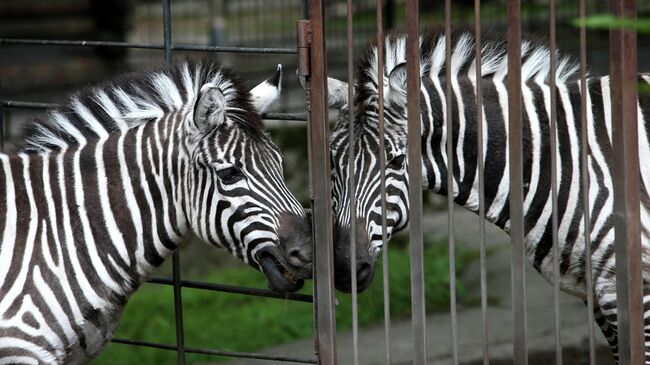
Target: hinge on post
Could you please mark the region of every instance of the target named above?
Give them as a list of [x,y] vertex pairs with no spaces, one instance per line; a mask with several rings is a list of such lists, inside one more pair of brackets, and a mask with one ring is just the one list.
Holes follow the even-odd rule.
[[298,67],[297,73],[304,87],[304,79],[310,75],[310,56],[311,34],[311,25],[309,20],[304,19],[297,21],[297,45]]

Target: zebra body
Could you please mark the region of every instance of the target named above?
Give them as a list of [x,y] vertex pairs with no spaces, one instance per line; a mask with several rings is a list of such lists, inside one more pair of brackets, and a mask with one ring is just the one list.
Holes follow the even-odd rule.
[[[522,104],[525,247],[527,260],[550,282],[554,281],[553,256],[559,254],[561,288],[585,301],[590,294],[596,298],[598,322],[608,338],[616,356],[616,338],[610,335],[616,328],[616,299],[613,207],[613,156],[611,140],[612,127],[609,77],[590,77],[587,81],[587,109],[589,150],[588,167],[590,180],[589,203],[594,288],[586,291],[584,254],[585,244],[582,199],[580,149],[581,128],[580,85],[575,64],[559,55],[556,73],[557,127],[558,227],[559,253],[552,249],[552,228],[550,117],[550,52],[546,47],[523,41],[522,46]],[[451,82],[452,88],[452,111],[446,111],[445,84],[445,35],[427,32],[420,40],[422,147],[423,188],[446,196],[452,190],[456,203],[474,212],[479,210],[478,149],[475,90],[478,81],[483,95],[482,115],[486,218],[508,232],[510,227],[509,192],[507,63],[505,42],[487,41],[482,42],[482,78],[476,80],[475,41],[469,33],[452,34]],[[381,243],[381,222],[378,151],[377,51],[373,46],[361,63],[357,78],[355,108],[355,146],[357,213],[357,239],[368,253],[361,257],[374,265]],[[385,40],[385,104],[387,180],[387,214],[388,234],[405,227],[408,221],[408,177],[406,171],[406,92],[405,37],[393,34]],[[648,196],[650,169],[644,162],[650,155],[650,95],[639,94],[638,103],[641,203],[641,228],[644,292],[650,295],[650,207]],[[347,200],[348,107],[343,105],[342,116],[331,139],[333,166],[333,196],[339,232],[349,230],[350,218]],[[447,121],[450,115],[453,125],[453,189],[447,186]],[[638,79],[641,84],[650,85],[650,76],[641,74]],[[349,279],[349,263],[340,284]],[[346,242],[334,245],[345,252]],[[339,95],[335,100],[348,100]],[[650,321],[646,330],[650,335]]]
[[[0,364],[54,364],[85,363],[98,354],[114,333],[122,311],[132,293],[178,246],[191,233],[214,245],[226,248],[234,255],[266,274],[272,287],[281,290],[296,290],[300,284],[298,278],[309,277],[310,262],[297,261],[287,255],[293,249],[310,255],[311,249],[304,210],[284,186],[280,153],[263,131],[260,116],[241,82],[227,71],[208,63],[184,64],[92,90],[73,97],[67,106],[49,113],[49,120],[37,121],[28,128],[22,149],[31,153],[0,154],[0,194],[6,198],[0,204]],[[286,232],[292,232],[304,246],[298,247]]]

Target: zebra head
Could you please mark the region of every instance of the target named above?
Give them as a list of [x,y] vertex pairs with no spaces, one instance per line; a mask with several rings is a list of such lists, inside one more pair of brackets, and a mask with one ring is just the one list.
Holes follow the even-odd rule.
[[283,176],[282,155],[264,131],[261,115],[279,94],[281,85],[281,66],[275,75],[251,90],[235,74],[209,61],[187,62],[140,75],[132,74],[112,82],[77,93],[65,107],[52,111],[50,118],[36,121],[28,126],[19,150],[51,154],[57,150],[70,150],[111,140],[113,134],[121,136],[121,153],[139,160],[132,182],[144,201],[133,206],[149,207],[140,216],[144,217],[137,232],[157,248],[143,258],[146,269],[160,265],[187,234],[192,232],[205,241],[228,250],[234,255],[265,274],[271,287],[284,292],[299,290],[304,279],[311,277],[311,231],[309,218],[301,205],[286,187]]
[[[352,132],[349,125],[348,87],[346,83],[330,78],[328,82],[330,106],[340,108],[339,118],[331,138],[332,186],[332,198],[335,217],[334,224],[335,279],[337,289],[347,292],[351,291],[350,240],[354,234],[356,241],[357,291],[363,291],[369,286],[374,275],[375,265],[382,247],[382,216],[379,124],[376,92],[372,97],[360,87],[356,99]],[[385,122],[384,137],[385,148],[386,212],[387,238],[408,225],[408,187],[406,142],[405,133],[405,92],[399,88],[390,86],[398,85],[404,75],[404,68],[400,67],[391,73],[386,91],[386,105],[391,104],[390,112],[387,107],[384,113]],[[348,133],[353,133],[354,189],[350,189],[349,151],[351,146]],[[355,200],[355,214],[351,215],[350,196]]]
[[186,145],[189,162],[187,172],[188,178],[188,220],[194,233],[204,240],[218,246],[224,247],[237,257],[265,273],[271,287],[276,290],[288,292],[300,289],[304,279],[311,277],[311,229],[309,220],[302,206],[289,191],[284,183],[282,155],[279,150],[262,130],[261,114],[278,96],[281,85],[281,66],[275,75],[251,90],[249,95],[235,85],[215,78],[201,86],[192,112],[188,114],[185,125]]

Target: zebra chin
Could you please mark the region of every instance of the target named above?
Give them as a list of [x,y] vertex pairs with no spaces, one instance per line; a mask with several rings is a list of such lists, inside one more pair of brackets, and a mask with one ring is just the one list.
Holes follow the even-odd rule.
[[271,245],[261,248],[255,255],[261,271],[266,275],[270,289],[281,292],[294,292],[300,290],[304,284],[304,280],[312,278],[312,255],[311,224],[310,215],[302,216],[291,213],[282,213],[280,216],[278,233],[279,245]]
[[299,291],[303,286],[305,278],[300,277],[290,266],[282,253],[280,253],[276,246],[270,246],[257,253],[257,261],[261,270],[267,278],[270,289],[280,292],[286,293]]

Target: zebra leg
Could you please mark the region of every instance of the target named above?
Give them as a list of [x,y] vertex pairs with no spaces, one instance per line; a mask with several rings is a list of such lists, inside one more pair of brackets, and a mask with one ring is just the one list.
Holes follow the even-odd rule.
[[[616,294],[615,290],[601,290],[597,297],[598,307],[594,309],[595,313],[595,319],[607,339],[615,359],[618,364],[618,349],[617,326],[617,309]],[[644,333],[645,355],[645,364],[650,365],[650,290],[644,287],[644,295],[643,299],[644,305]]]
[[611,326],[605,318],[599,306],[594,306],[594,318],[596,323],[601,330],[605,337],[610,347],[613,357],[618,364],[618,341],[616,327]]

